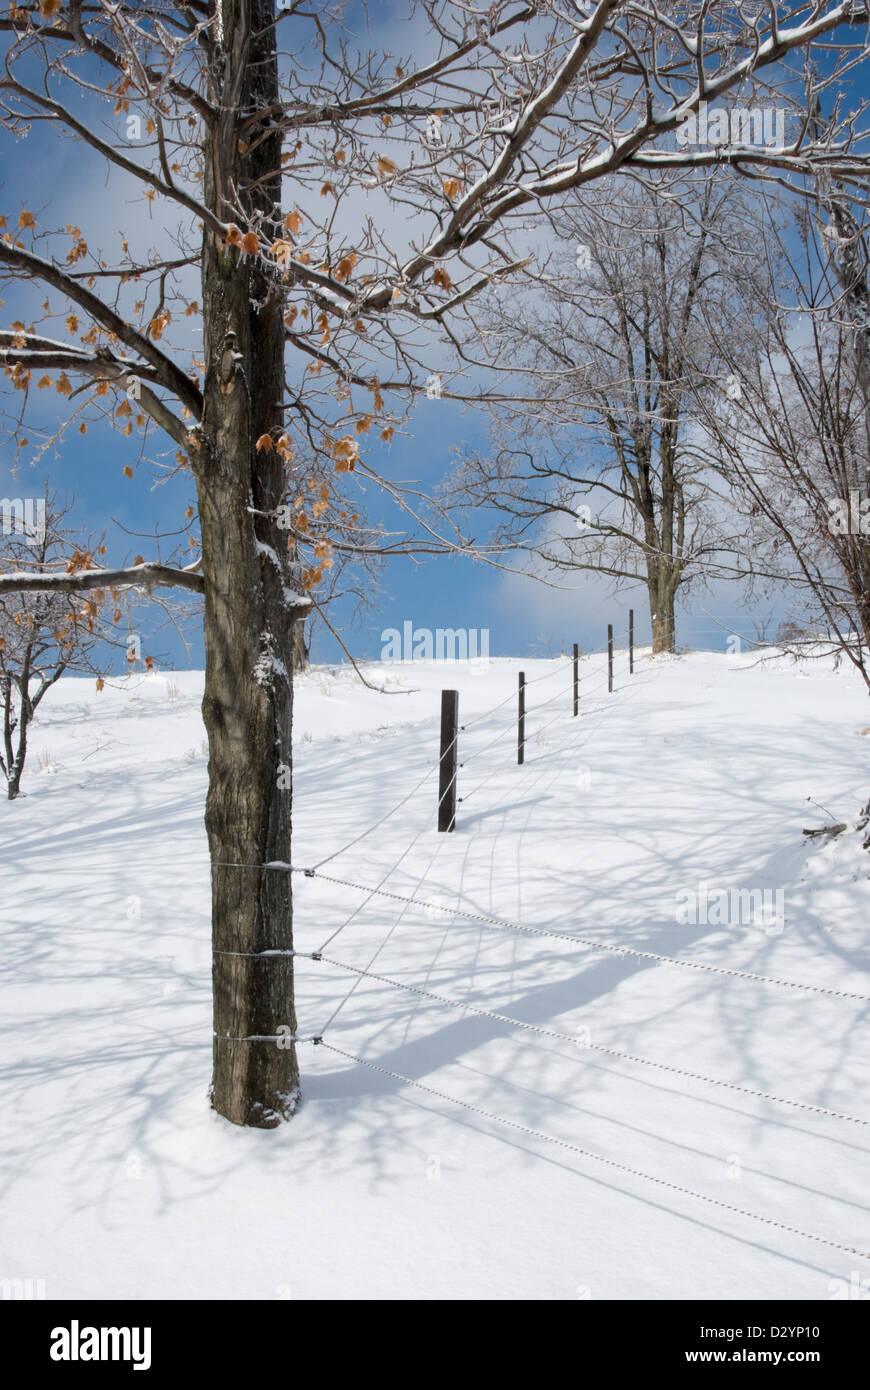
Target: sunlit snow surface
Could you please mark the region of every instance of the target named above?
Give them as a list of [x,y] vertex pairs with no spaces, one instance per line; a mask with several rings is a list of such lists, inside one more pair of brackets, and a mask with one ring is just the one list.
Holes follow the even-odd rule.
[[[618,653],[615,693],[607,696],[603,656],[582,662],[581,718],[571,718],[570,661],[493,660],[483,672],[449,662],[365,667],[386,695],[364,688],[350,669],[313,669],[297,685],[294,865],[312,866],[341,849],[432,775],[384,825],[323,866],[324,873],[429,903],[423,907],[296,875],[297,949],[314,952],[360,908],[325,950],[329,959],[577,1039],[563,1042],[363,978],[323,1035],[333,1046],[479,1109],[735,1207],[870,1252],[867,1186],[870,1128],[779,1105],[588,1050],[583,1041],[870,1120],[870,1004],[606,953],[452,916],[454,907],[606,943],[868,996],[868,857],[854,822],[870,791],[870,702],[849,670],[710,653],[639,663],[632,678]],[[207,778],[199,673],[136,676],[97,693],[91,680],[61,680],[40,708],[20,801],[3,807],[0,1278],[44,1278],[48,1297],[265,1298],[820,1298],[870,1264],[502,1125],[306,1042],[300,1048],[304,1099],[294,1120],[272,1132],[234,1129],[211,1111],[209,873],[202,816]],[[784,927],[677,923],[679,896],[699,888],[784,890]],[[460,690],[462,802],[455,834],[435,833],[440,688]],[[359,977],[322,961],[297,962],[299,1034],[318,1035]],[[516,766],[515,688],[519,668],[530,680],[525,766]],[[839,840],[806,840],[802,827],[848,822]]]

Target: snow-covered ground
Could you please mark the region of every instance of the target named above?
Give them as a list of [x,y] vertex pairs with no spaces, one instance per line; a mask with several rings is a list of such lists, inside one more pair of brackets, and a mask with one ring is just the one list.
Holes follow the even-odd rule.
[[[398,894],[378,897],[320,878],[295,877],[298,948],[329,959],[298,961],[299,1030],[332,1046],[300,1045],[305,1101],[293,1122],[274,1131],[236,1130],[210,1111],[209,874],[202,820],[206,766],[199,673],[133,677],[97,695],[92,681],[62,680],[40,709],[21,801],[3,807],[0,1278],[44,1278],[48,1298],[831,1298],[870,1276],[870,1230],[868,858],[853,825],[870,791],[870,705],[849,670],[705,653],[639,663],[630,679],[620,653],[614,694],[607,696],[602,656],[583,660],[581,718],[571,718],[569,661],[493,660],[485,671],[434,663],[365,668],[389,693],[366,690],[349,669],[315,669],[298,683],[294,864],[323,864],[322,874]],[[455,835],[435,833],[439,689],[460,689],[462,801]],[[678,922],[688,893],[781,889],[780,920]],[[454,909],[733,972],[690,969],[454,915]],[[529,678],[526,766],[515,765],[515,687],[520,666]],[[839,839],[807,840],[800,831],[836,819],[850,826]],[[378,828],[344,849],[405,797],[409,799]],[[358,976],[330,962],[359,967],[395,984]],[[794,1108],[748,1091],[836,1111]],[[485,1010],[477,1014],[411,990]]]

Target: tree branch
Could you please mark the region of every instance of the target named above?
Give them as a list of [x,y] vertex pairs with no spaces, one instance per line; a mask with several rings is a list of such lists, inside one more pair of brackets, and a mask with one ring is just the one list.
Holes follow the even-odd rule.
[[56,265],[20,247],[12,245],[0,239],[0,263],[5,263],[51,285],[76,303],[154,368],[156,380],[183,402],[197,419],[201,418],[203,403],[200,391],[187,375],[143,334],[126,323],[117,312],[107,305],[83,285],[76,283]]
[[[151,367],[116,357],[103,348],[92,354],[83,353],[63,343],[0,329],[0,365],[16,363],[34,370],[56,370],[80,372],[99,380],[108,380],[117,383],[136,377],[139,382],[138,395],[133,398],[137,406],[146,413],[183,449],[188,450],[190,443],[187,427],[143,381],[150,380],[159,383],[158,373]],[[15,347],[23,341],[25,346]]]
[[19,572],[0,576],[0,594],[11,592],[41,592],[72,593],[97,589],[131,587],[139,587],[150,590],[155,587],[181,587],[196,593],[204,593],[204,580],[201,574],[186,569],[180,570],[157,563],[145,563],[132,567],[113,570],[86,570],[74,573],[42,574]]

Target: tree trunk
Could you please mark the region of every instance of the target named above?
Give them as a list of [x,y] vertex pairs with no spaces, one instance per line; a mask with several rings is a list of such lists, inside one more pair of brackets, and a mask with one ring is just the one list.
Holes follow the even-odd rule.
[[675,653],[675,586],[660,571],[650,577],[648,583],[652,636],[652,654]]
[[300,619],[294,626],[293,639],[293,664],[296,671],[306,670],[310,663],[310,646],[306,638],[304,619]]
[[[265,861],[290,859],[293,630],[300,608],[294,607],[287,544],[273,517],[285,491],[283,459],[274,451],[255,449],[255,442],[264,432],[276,437],[281,425],[284,382],[284,337],[281,287],[262,263],[204,230],[203,299],[206,372],[201,444],[192,451],[202,533],[206,670],[203,710],[210,751],[206,822],[212,866],[214,1025],[213,1106],[231,1122],[271,1128],[292,1115],[299,1097],[295,1034],[291,881],[288,872],[258,869]],[[238,119],[278,99],[272,4],[261,0],[223,0],[223,44],[213,44],[213,97],[222,114],[206,151],[205,196],[219,218],[234,220],[226,200],[243,183],[280,167],[280,138],[249,127],[245,139],[256,148],[250,156],[239,154]],[[259,239],[270,245],[280,229],[280,178],[266,178],[243,205],[252,222],[260,210]]]
[[[30,679],[31,663],[31,654],[29,646],[25,651],[20,678],[14,681],[10,679],[4,691],[5,699],[4,715],[7,776],[7,798],[14,801],[20,794],[20,785],[26,759],[28,739],[28,726],[32,716],[32,709],[27,696],[27,683]],[[19,705],[16,725],[13,730],[12,722],[15,717],[12,696],[13,687],[17,689]],[[13,733],[17,733],[17,748],[13,754]]]

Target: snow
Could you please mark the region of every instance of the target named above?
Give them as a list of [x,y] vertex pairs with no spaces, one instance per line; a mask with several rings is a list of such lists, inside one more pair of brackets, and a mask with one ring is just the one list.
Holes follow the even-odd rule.
[[[21,800],[5,807],[2,902],[2,1276],[44,1278],[48,1298],[831,1298],[834,1280],[867,1274],[866,1192],[868,1128],[613,1056],[620,1053],[868,1120],[868,859],[854,822],[868,795],[866,694],[851,670],[701,652],[662,662],[643,653],[631,678],[619,652],[615,692],[608,697],[602,656],[582,661],[581,718],[571,718],[570,661],[490,660],[485,670],[447,662],[366,666],[367,690],[349,668],[314,669],[297,682],[293,865],[398,895],[398,900],[295,874],[297,948],[328,959],[297,961],[298,1033],[375,1064],[379,1072],[306,1040],[299,1046],[303,1100],[293,1120],[271,1132],[233,1128],[208,1108],[211,1048],[208,860],[202,818],[207,776],[199,672],[126,677],[97,694],[92,681],[62,679],[38,711]],[[677,907],[703,884],[714,890],[784,890],[784,924],[680,925]],[[460,690],[460,803],[455,834],[435,833],[440,688]],[[455,908],[568,935],[832,991],[829,995],[606,952],[453,915]],[[515,693],[518,669],[528,678],[526,765],[516,766]],[[840,837],[809,840],[800,831],[831,821],[850,826]],[[428,781],[372,834],[365,833],[429,773]],[[814,1243],[746,1212],[835,1242]],[[471,1005],[482,1014],[447,1006],[410,989]],[[410,987],[361,978],[331,960]]]
[[261,653],[254,666],[251,677],[263,688],[270,688],[275,674],[284,679],[289,679],[289,674],[283,660],[274,652],[274,638],[270,632],[264,631],[260,636]]

